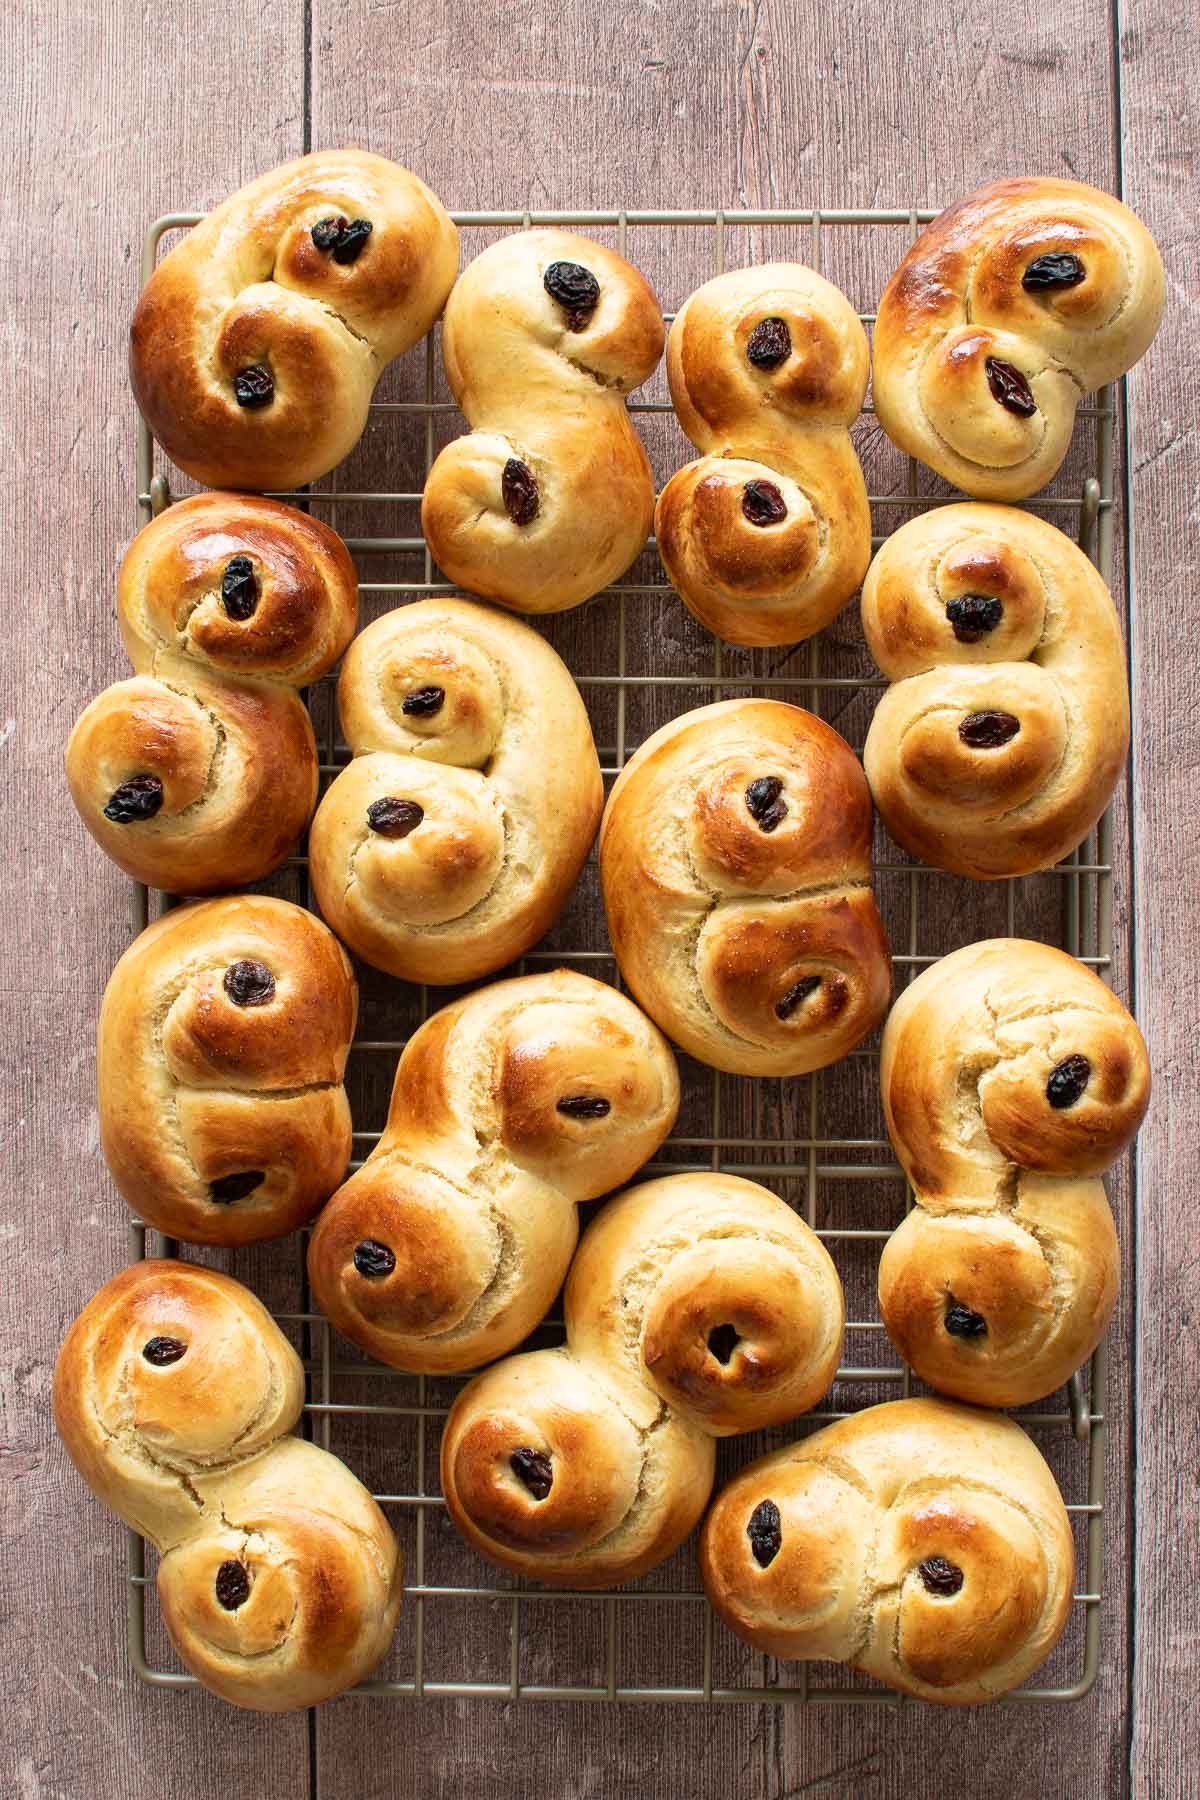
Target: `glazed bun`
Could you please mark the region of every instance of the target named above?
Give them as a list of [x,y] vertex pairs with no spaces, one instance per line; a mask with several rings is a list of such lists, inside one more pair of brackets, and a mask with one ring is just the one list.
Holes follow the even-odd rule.
[[779,645],[809,637],[829,623],[859,587],[870,558],[871,524],[866,487],[848,429],[861,410],[869,371],[866,333],[842,292],[812,270],[799,264],[771,264],[720,274],[689,297],[672,324],[666,348],[670,389],[679,422],[702,456],[675,474],[659,496],[655,517],[656,542],[668,575],[691,612],[716,635],[740,645]]
[[441,312],[458,266],[457,232],[436,197],[414,174],[368,151],[318,151],[266,173],[224,201],[161,260],[141,294],[131,326],[130,371],[136,400],[154,436],[174,462],[198,482],[214,487],[291,490],[320,477],[348,455],[362,434],[376,382],[388,363],[427,334]]
[[863,761],[875,802],[891,835],[909,851],[936,866],[984,880],[1026,874],[1052,866],[1080,843],[1102,815],[1124,767],[1129,738],[1129,706],[1124,651],[1116,611],[1105,583],[1085,554],[1051,524],[1014,508],[970,503],[941,508],[911,520],[888,538],[873,563],[863,590],[862,615],[868,646],[893,685],[881,697],[867,736]]
[[537,229],[507,237],[485,249],[461,275],[448,301],[441,339],[447,380],[472,429],[442,450],[427,477],[421,511],[422,529],[435,561],[453,583],[522,613],[554,613],[584,601],[621,575],[647,543],[654,507],[654,484],[646,454],[626,411],[624,396],[647,380],[662,355],[664,328],[659,305],[644,278],[623,257],[590,240],[562,230]]
[[737,699],[688,712],[653,734],[626,763],[611,792],[600,832],[600,873],[611,940],[623,977],[652,1018],[690,1055],[723,1071],[753,1075],[797,1075],[826,1065],[849,1053],[881,1021],[890,996],[891,972],[888,942],[869,886],[872,815],[868,788],[853,753],[834,729],[801,708],[765,699]]
[[312,880],[321,911],[339,936],[367,962],[405,980],[440,985],[476,980],[517,959],[548,930],[563,907],[593,843],[604,799],[600,767],[584,703],[562,660],[531,627],[471,602],[453,599],[417,602],[382,616],[358,636],[343,664],[339,687],[341,722],[355,758],[325,792],[312,825],[308,847]]
[[785,1659],[827,1659],[850,1664],[902,1691],[939,1703],[965,1705],[993,1699],[1019,1685],[1047,1658],[1063,1631],[1073,1598],[1074,1552],[1069,1519],[1052,1473],[1034,1444],[1015,1423],[996,1415],[935,1400],[909,1399],[870,1407],[748,1465],[722,1490],[705,1521],[700,1542],[701,1569],[707,1596],[726,1624],[754,1649]]
[[333,667],[355,632],[358,592],[354,565],[341,539],[329,527],[283,504],[257,497],[205,494],[172,505],[138,533],[125,555],[118,578],[117,599],[122,636],[136,675],[107,688],[81,714],[67,745],[66,767],[72,798],[89,832],[113,861],[137,881],[173,893],[207,893],[257,882],[279,866],[307,825],[317,797],[317,757],[310,720],[298,691]]
[[309,1279],[319,1306],[342,1332],[381,1362],[430,1373],[468,1369],[510,1351],[542,1320],[561,1284],[578,1237],[576,1206],[626,1182],[662,1144],[674,1123],[680,1095],[674,1058],[663,1038],[628,999],[591,978],[562,970],[493,984],[437,1012],[408,1042],[398,1065],[387,1127],[364,1166],[336,1193],[317,1222],[309,1247]]
[[206,1687],[237,1705],[269,1712],[309,1706],[348,1688],[372,1669],[389,1647],[401,1596],[403,1564],[390,1529],[370,1495],[337,1457],[288,1435],[302,1411],[305,1378],[298,1356],[257,1300],[229,1276],[180,1262],[148,1260],[123,1271],[96,1294],[68,1331],[53,1377],[55,1421],[68,1453],[95,1495],[159,1550],[158,1592],[168,1631],[182,1660]]
[[608,1587],[633,1578],[669,1555],[698,1521],[712,1487],[715,1437],[780,1423],[816,1404],[834,1379],[842,1343],[844,1298],[833,1263],[814,1232],[769,1191],[741,1178],[708,1173],[665,1177],[634,1188],[602,1209],[585,1233],[564,1290],[567,1347],[518,1355],[483,1372],[460,1393],[445,1424],[441,1457],[442,1486],[452,1518],[469,1543],[498,1565],[539,1581],[580,1588]]
[[879,1294],[883,1321],[902,1356],[928,1384],[964,1400],[1002,1408],[1036,1401],[1062,1384],[1092,1353],[1110,1318],[1118,1286],[1120,1253],[1100,1176],[1131,1142],[1148,1105],[1150,1076],[1144,1042],[1132,1018],[1106,985],[1072,957],[1039,942],[996,938],[953,952],[917,977],[899,998],[884,1029],[880,1080],[889,1134],[919,1203],[887,1241],[880,1263]]
[[894,443],[970,494],[984,499],[1015,500],[1033,494],[1051,480],[1067,453],[1079,398],[1120,377],[1144,355],[1156,332],[1164,304],[1165,276],[1156,244],[1136,217],[1119,200],[1086,185],[1066,180],[1034,178],[1000,181],[981,187],[941,214],[924,230],[887,286],[879,305],[874,335],[873,400],[878,419]]
[[101,1145],[120,1194],[147,1224],[185,1241],[233,1246],[280,1235],[309,1220],[343,1178],[351,1153],[351,1120],[343,1078],[357,1013],[357,989],[348,959],[332,934],[310,912],[281,900],[244,894],[173,909],[142,933],[121,957],[108,981],[100,1013],[97,1059]]

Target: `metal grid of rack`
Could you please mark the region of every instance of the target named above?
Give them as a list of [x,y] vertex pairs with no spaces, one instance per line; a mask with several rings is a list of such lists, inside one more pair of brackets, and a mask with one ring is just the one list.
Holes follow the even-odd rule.
[[[450,1581],[431,1572],[433,1521],[445,1505],[426,1471],[455,1382],[408,1376],[374,1363],[342,1361],[344,1348],[307,1297],[301,1235],[271,1248],[300,1260],[300,1309],[276,1314],[297,1336],[309,1378],[304,1429],[328,1448],[343,1424],[384,1424],[402,1467],[414,1473],[406,1491],[375,1492],[397,1528],[408,1562],[405,1609],[410,1625],[399,1668],[364,1683],[357,1691],[380,1696],[668,1702],[910,1704],[904,1697],[841,1668],[784,1664],[746,1652],[732,1671],[691,1560],[669,1564],[669,1586],[643,1582],[612,1594],[560,1592],[519,1584],[464,1551]],[[842,1136],[822,1134],[825,1070],[791,1085],[801,1092],[784,1130],[760,1136],[757,1096],[751,1133],[730,1122],[730,1088],[760,1085],[685,1066],[685,1130],[678,1131],[646,1174],[725,1167],[776,1186],[826,1242],[874,1255],[899,1218],[840,1226],[822,1219],[826,1184],[847,1184],[874,1199],[883,1184],[904,1184],[887,1140],[853,1121]],[[1105,1348],[1062,1394],[1017,1416],[1033,1431],[1060,1481],[1075,1528],[1079,1557],[1073,1622],[1049,1685],[1019,1689],[1005,1703],[1075,1700],[1089,1690],[1099,1669],[1103,1525]],[[594,604],[617,612],[612,666],[572,671],[589,703],[608,690],[611,742],[599,744],[606,778],[615,775],[631,752],[630,703],[639,690],[670,689],[676,711],[744,690],[777,692],[820,712],[826,698],[886,686],[877,675],[823,669],[820,636],[795,652],[802,668],[745,673],[718,640],[711,641],[711,668],[639,672],[629,665],[638,607],[674,593],[659,565],[642,581],[644,560]],[[820,270],[828,232],[918,231],[937,209],[487,212],[452,214],[464,233],[548,224],[611,233],[623,254],[633,233],[683,230],[710,236],[710,272],[721,272],[733,232],[802,234],[804,259]],[[1112,960],[1112,820],[1108,814],[1069,860],[1043,875],[1002,883],[1005,933],[1019,935],[1019,889],[1052,884],[1058,942],[1107,978]],[[1074,490],[1038,496],[1031,504],[1077,538],[1111,586],[1114,530],[1114,389],[1104,389],[1078,410],[1088,466]],[[866,1316],[847,1326],[847,1361],[824,1408],[771,1437],[774,1443],[881,1398],[907,1395],[917,1387],[905,1366],[882,1362],[872,1346],[888,1347],[881,1322]],[[900,930],[888,916],[898,985],[955,945],[926,937],[928,883],[947,878],[886,848],[875,864],[902,916]],[[489,1677],[460,1666],[452,1674],[430,1669],[430,1620],[466,1602],[499,1612],[507,1632],[504,1665]],[[142,1680],[165,1689],[194,1685],[192,1676],[160,1664],[144,1542],[128,1532],[128,1634],[132,1662]],[[530,1669],[528,1618],[570,1608],[569,1621],[594,1647],[588,1679],[562,1681]],[[421,580],[360,581],[363,595],[384,594],[387,604],[455,590],[441,579],[421,538],[370,533],[345,538],[359,562],[377,555],[424,555]],[[622,1669],[623,1625],[647,1601],[698,1620],[698,1629],[658,1632],[652,1668],[633,1678]],[[420,491],[339,490],[335,473],[322,488],[275,496],[312,509],[336,525],[339,505],[377,517],[419,501]],[[413,415],[423,427],[423,472],[433,463],[437,415],[457,413],[452,401],[437,396],[435,332],[425,341],[422,397],[374,402],[373,411]],[[172,497],[148,431],[138,420],[137,495],[141,523],[163,509]],[[898,490],[871,494],[875,517],[889,521],[955,496],[922,484],[911,459]],[[527,954],[517,971],[566,963],[618,983],[616,965],[607,949],[564,945]],[[325,780],[343,766],[329,676],[310,693]],[[155,220],[144,241],[143,280],[151,274],[165,235],[196,223],[200,215],[178,213]],[[404,1035],[357,1037],[350,1062],[400,1054]],[[175,1254],[178,1246],[133,1223],[132,1255]],[[170,901],[136,887],[132,903],[135,930]],[[640,397],[629,403],[633,414],[671,413],[670,400]],[[313,905],[302,854],[286,865]],[[355,1130],[356,1159],[364,1156],[379,1132]],[[418,1017],[424,1019],[441,999],[422,989]],[[363,1384],[381,1384],[385,1399],[359,1400]],[[460,1665],[471,1639],[459,1626],[455,1640]],[[738,1463],[759,1451],[733,1439]],[[850,1060],[876,1059],[868,1047]]]

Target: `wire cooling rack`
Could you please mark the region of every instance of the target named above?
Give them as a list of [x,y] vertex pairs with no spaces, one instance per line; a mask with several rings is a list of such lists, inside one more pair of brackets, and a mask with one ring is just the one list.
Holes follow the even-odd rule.
[[[304,1357],[308,1383],[304,1429],[367,1479],[396,1528],[409,1565],[406,1598],[391,1660],[357,1691],[379,1696],[660,1702],[912,1704],[879,1684],[836,1665],[782,1663],[748,1650],[716,1623],[701,1593],[691,1545],[627,1590],[602,1595],[542,1590],[499,1575],[454,1536],[437,1485],[438,1428],[462,1379],[413,1377],[361,1358],[312,1307],[304,1277],[305,1232],[250,1252],[214,1254],[265,1296]],[[676,1132],[646,1174],[723,1168],[764,1181],[792,1204],[831,1247],[848,1291],[846,1359],[824,1408],[794,1425],[720,1446],[717,1484],[753,1456],[864,1405],[922,1390],[894,1355],[875,1310],[877,1251],[912,1202],[882,1126],[873,1043],[831,1069],[788,1083],[732,1079],[681,1058],[684,1099]],[[791,651],[741,652],[719,644],[687,618],[649,544],[631,572],[583,610],[537,623],[565,654],[589,707],[607,780],[665,717],[740,691],[780,693],[831,719],[859,750],[880,679],[852,618]],[[824,271],[867,308],[933,208],[887,210],[474,212],[454,214],[470,257],[493,235],[532,224],[576,227],[611,242],[647,272],[663,298],[676,307],[707,275],[752,261],[803,260]],[[316,489],[276,496],[317,512],[340,530],[357,558],[367,616],[418,596],[449,592],[417,531],[396,533],[395,519],[415,518],[422,480],[442,442],[464,426],[442,380],[435,333],[384,377],[360,452]],[[1108,814],[1070,860],[1033,878],[979,885],[912,863],[878,832],[875,885],[895,954],[897,986],[962,942],[997,933],[1048,938],[1109,977],[1112,957],[1112,821]],[[1078,1586],[1068,1632],[1035,1686],[1010,1694],[1007,1703],[1080,1699],[1100,1667],[1105,1366],[1103,1345],[1087,1370],[1040,1407],[1019,1412],[1059,1479],[1076,1534]],[[1115,390],[1105,389],[1081,407],[1072,453],[1052,488],[1028,505],[1078,539],[1113,584]],[[356,1121],[382,1124],[396,1056],[417,1024],[451,995],[407,987],[359,966],[364,1006],[347,1076]],[[856,431],[878,530],[955,496],[881,436],[867,407]],[[158,1615],[144,1541],[128,1533],[128,1633],[132,1664],[145,1682],[168,1689],[195,1685],[176,1665]],[[590,865],[566,921],[512,972],[566,964],[618,983]],[[661,479],[694,453],[673,429],[662,370],[631,404]],[[329,677],[308,693],[325,782],[346,762]],[[145,424],[138,421],[138,507],[144,523],[173,498]],[[197,223],[198,213],[158,218],[144,240],[143,279],[150,276],[165,236]],[[268,888],[312,906],[304,855],[295,855]],[[134,1222],[132,1255],[175,1254],[179,1246]],[[170,901],[135,888],[132,921],[138,930]],[[380,1133],[355,1130],[356,1163]],[[532,1341],[558,1341],[562,1325],[551,1319]],[[399,469],[411,480],[403,489],[383,479]]]

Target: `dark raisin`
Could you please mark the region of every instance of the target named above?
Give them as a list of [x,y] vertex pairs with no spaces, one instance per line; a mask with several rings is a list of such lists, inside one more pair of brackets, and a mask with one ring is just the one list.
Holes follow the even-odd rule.
[[147,820],[157,814],[163,804],[164,794],[161,780],[155,776],[142,775],[131,778],[118,787],[103,810],[104,816],[114,823],[123,824]]
[[395,839],[405,838],[420,824],[424,816],[424,809],[414,801],[388,796],[372,802],[367,810],[367,818],[371,830],[380,835]]
[[998,625],[1003,615],[1003,604],[997,597],[979,594],[966,594],[951,600],[946,606],[946,614],[957,640],[968,644],[977,642]]
[[787,507],[780,489],[771,482],[754,479],[747,482],[743,489],[742,510],[747,520],[756,526],[763,527],[781,522],[787,515]]
[[445,691],[441,686],[431,685],[413,691],[406,695],[402,703],[402,711],[406,716],[429,717],[440,711],[445,701]]
[[983,1315],[952,1301],[944,1317],[944,1329],[951,1335],[964,1338],[973,1338],[987,1335],[988,1327]]
[[179,1361],[186,1353],[187,1345],[179,1339],[167,1336],[154,1336],[143,1345],[142,1356],[154,1366],[167,1366]]
[[1020,730],[1020,721],[1007,712],[987,710],[969,714],[959,723],[958,732],[961,740],[971,748],[988,749],[1002,746],[1011,740]]
[[396,1261],[394,1253],[389,1247],[375,1240],[365,1239],[356,1245],[353,1255],[354,1266],[363,1277],[374,1279],[384,1278],[394,1270]]
[[779,825],[788,812],[787,802],[782,798],[782,781],[776,777],[760,777],[751,782],[745,790],[745,802],[748,810],[762,831],[769,834]]
[[227,614],[238,622],[248,620],[257,608],[259,597],[258,586],[252,563],[248,556],[240,555],[233,557],[226,566],[222,576],[221,595],[222,603]]
[[553,1471],[550,1456],[528,1447],[519,1447],[510,1455],[509,1464],[513,1472],[539,1502],[547,1498],[553,1485]]
[[265,1170],[248,1170],[234,1173],[218,1179],[210,1184],[210,1197],[213,1202],[220,1204],[230,1204],[246,1198],[250,1194],[265,1180]]
[[945,1596],[956,1594],[963,1586],[964,1577],[962,1569],[939,1555],[924,1560],[919,1566],[919,1572],[924,1585],[929,1592]]
[[225,1559],[218,1568],[215,1584],[216,1598],[223,1609],[231,1611],[238,1609],[248,1598],[250,1591],[249,1577],[245,1568],[237,1559]]
[[502,497],[505,508],[514,525],[523,526],[531,523],[538,513],[540,504],[540,497],[536,479],[527,464],[516,458],[510,458],[505,465],[502,476]]
[[601,1096],[576,1095],[563,1097],[557,1103],[556,1110],[567,1117],[584,1119],[601,1118],[605,1117],[611,1112],[611,1105],[608,1099]]
[[370,221],[360,218],[350,221],[340,233],[332,248],[333,260],[340,265],[352,264],[357,260],[373,231],[373,226]]
[[772,370],[782,363],[791,354],[792,344],[789,328],[784,320],[778,317],[769,317],[762,320],[755,326],[748,339],[747,354],[750,361],[755,367]]
[[1060,1110],[1073,1106],[1079,1099],[1087,1086],[1091,1073],[1090,1059],[1081,1054],[1074,1054],[1059,1063],[1052,1071],[1047,1081],[1046,1094],[1051,1107]]
[[822,978],[818,976],[809,976],[803,978],[790,988],[776,1004],[775,1009],[776,1016],[782,1020],[787,1019],[804,1000],[821,986]]
[[340,215],[323,217],[312,227],[311,236],[314,246],[323,253],[331,252],[348,225],[346,218]]
[[771,1563],[781,1548],[781,1525],[779,1509],[773,1501],[767,1499],[760,1502],[751,1515],[747,1528],[747,1533],[755,1560],[763,1569]]
[[1030,292],[1078,285],[1085,277],[1085,267],[1077,255],[1067,252],[1043,254],[1028,265],[1022,278],[1022,286]]
[[986,361],[986,371],[989,388],[994,399],[1012,413],[1022,417],[1032,416],[1038,409],[1028,380],[1012,363],[990,356]]
[[714,1327],[707,1337],[707,1345],[710,1352],[717,1361],[724,1366],[728,1364],[740,1340],[740,1335],[733,1325],[726,1323]]
[[266,407],[274,397],[274,383],[272,373],[265,365],[259,364],[242,369],[234,377],[233,385],[237,403],[244,409],[252,410]]
[[595,275],[584,266],[568,261],[557,261],[548,267],[543,278],[545,290],[567,311],[569,328],[574,331],[582,330],[589,322],[600,299],[600,287]]
[[242,1007],[254,1007],[268,1004],[275,995],[275,979],[270,969],[263,962],[253,959],[242,959],[227,967],[223,980],[224,989],[234,1003]]

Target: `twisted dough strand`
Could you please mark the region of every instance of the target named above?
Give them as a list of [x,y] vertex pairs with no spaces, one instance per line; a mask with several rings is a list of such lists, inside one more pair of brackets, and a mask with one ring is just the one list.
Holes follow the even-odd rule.
[[136,676],[105,689],[81,714],[66,748],[66,769],[72,797],[89,832],[113,861],[136,880],[167,891],[200,894],[248,884],[270,874],[286,857],[309,820],[317,794],[317,757],[310,720],[297,690],[332,668],[353,635],[357,614],[357,579],[349,554],[337,534],[318,521],[268,499],[223,494],[196,496],[171,506],[134,537],[118,574],[117,602],[122,636]]
[[607,1587],[632,1578],[668,1556],[696,1524],[712,1488],[715,1438],[788,1420],[815,1404],[834,1379],[842,1343],[844,1312],[840,1281],[820,1240],[781,1200],[752,1181],[714,1173],[678,1175],[644,1183],[609,1203],[586,1230],[564,1294],[567,1347],[511,1357],[478,1375],[456,1399],[444,1428],[441,1457],[442,1485],[453,1520],[470,1544],[493,1561],[537,1580],[582,1588]]
[[58,1432],[83,1478],[106,1506],[155,1545],[161,1555],[157,1583],[165,1622],[180,1657],[206,1687],[239,1706],[273,1712],[311,1705],[350,1687],[380,1661],[390,1642],[401,1597],[403,1563],[391,1531],[368,1492],[335,1456],[290,1435],[303,1406],[304,1380],[300,1359],[256,1298],[225,1274],[175,1261],[150,1259],[124,1271],[99,1290],[67,1332],[54,1373],[54,1410]]
[[839,290],[803,264],[774,264],[721,274],[690,296],[672,323],[667,350],[670,391],[681,426],[703,456],[674,474],[659,496],[655,518],[656,543],[669,577],[694,615],[714,633],[737,645],[777,645],[807,638],[829,623],[861,583],[870,558],[871,524],[865,483],[848,431],[862,407],[868,372],[867,339],[857,315]]

